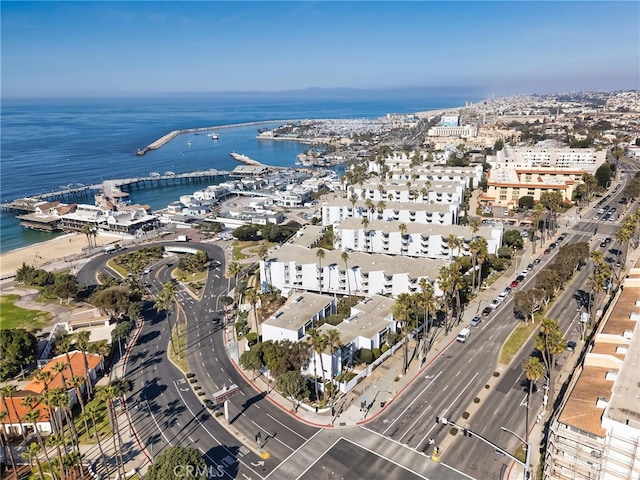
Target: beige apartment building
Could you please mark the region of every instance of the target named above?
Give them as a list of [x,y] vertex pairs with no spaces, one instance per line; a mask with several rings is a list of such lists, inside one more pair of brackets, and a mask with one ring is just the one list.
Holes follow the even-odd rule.
[[539,201],[543,192],[550,191],[561,191],[566,202],[572,202],[574,188],[580,183],[585,172],[579,169],[572,170],[566,169],[540,168],[502,169],[493,169],[488,172],[487,185],[487,191],[479,196],[480,205],[493,206],[501,206],[511,209],[517,207],[519,198],[526,196],[532,196],[535,202]]
[[640,268],[636,265],[625,280],[624,285],[610,314],[603,321],[581,364],[576,371],[562,403],[551,421],[548,438],[544,478],[556,480],[636,480],[640,479],[640,333],[637,328],[640,317]]

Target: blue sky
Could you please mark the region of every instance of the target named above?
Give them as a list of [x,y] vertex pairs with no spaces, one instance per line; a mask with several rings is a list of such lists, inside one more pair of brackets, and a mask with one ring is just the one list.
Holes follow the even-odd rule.
[[539,93],[640,88],[640,3],[635,1],[615,2],[487,2],[418,2],[269,2],[17,2],[1,1],[2,97],[29,97],[112,95],[238,91],[280,91],[294,89],[347,87],[369,89],[464,86],[475,85],[490,94]]

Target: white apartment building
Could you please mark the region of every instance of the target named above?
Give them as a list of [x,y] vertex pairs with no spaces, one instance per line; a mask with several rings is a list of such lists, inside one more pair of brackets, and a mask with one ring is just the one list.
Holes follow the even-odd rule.
[[[405,224],[406,230],[404,234],[399,230],[400,222],[371,221],[365,230],[361,220],[355,219],[347,219],[339,225],[334,227],[334,248],[342,250],[347,250],[394,255],[403,255],[413,257],[424,257],[438,259],[448,259],[460,255],[469,255],[468,245],[475,235],[486,239],[489,253],[495,254],[502,245],[503,229],[502,225],[488,226],[483,226],[474,234],[470,226],[446,225],[428,225],[413,223]],[[447,244],[447,237],[452,234],[464,240],[464,245],[460,252],[452,251]]]
[[361,252],[348,252],[349,258],[346,265],[342,258],[342,251],[334,250],[325,250],[325,258],[321,259],[317,256],[318,248],[309,249],[303,246],[286,244],[271,251],[270,258],[260,262],[260,273],[261,285],[263,289],[269,284],[286,293],[292,290],[304,290],[318,292],[367,296],[375,294],[383,294],[395,296],[401,293],[413,293],[419,290],[419,280],[423,277],[433,284],[436,294],[441,293],[436,283],[440,268],[448,262],[441,260],[366,254]]
[[574,378],[562,403],[551,422],[545,461],[545,479],[560,480],[615,480],[640,478],[640,389],[638,363],[640,356],[640,333],[637,325],[640,320],[640,268],[636,265],[624,282],[624,287],[608,317],[603,320],[601,326],[587,352],[582,365],[575,371]]
[[[197,200],[202,201],[221,200],[231,195],[230,189],[225,186],[219,185],[214,185],[212,186],[208,186],[204,189],[199,190],[194,192],[191,196]],[[180,200],[183,203],[189,203],[189,201],[183,201],[183,197],[181,195]]]
[[478,130],[475,125],[465,125],[463,126],[437,126],[433,127],[428,130],[428,137],[450,137],[471,138],[476,136]]
[[383,201],[382,205],[376,203],[373,211],[369,211],[364,201],[359,200],[352,204],[348,198],[336,198],[322,203],[322,219],[323,225],[334,225],[340,223],[349,218],[361,219],[365,217],[372,220],[382,220],[390,222],[430,224],[453,225],[458,223],[459,211],[459,204],[433,204],[398,202]]
[[505,146],[502,150],[498,151],[495,156],[488,156],[487,161],[493,169],[531,169],[544,168],[582,170],[587,173],[594,173],[597,168],[606,161],[606,150],[598,150],[594,148],[573,148],[554,146],[537,146],[517,147]]
[[336,312],[336,305],[334,296],[323,295],[309,292],[292,292],[291,296],[283,306],[261,325],[262,338],[264,342],[270,340],[276,341],[287,340],[295,342],[305,337],[310,328],[315,328],[318,321]]
[[531,169],[503,169],[493,169],[488,172],[487,185],[487,191],[479,195],[479,200],[482,205],[494,205],[510,208],[517,207],[519,199],[524,196],[532,196],[535,202],[539,201],[542,193],[546,191],[561,191],[565,202],[572,202],[573,192],[576,186],[582,182],[583,170],[541,168]]
[[[409,159],[405,163],[399,164],[387,164],[391,177],[394,182],[401,181],[421,182],[428,181],[432,183],[439,181],[450,181],[463,183],[465,189],[469,188],[470,184],[477,186],[482,178],[483,174],[483,169],[481,164],[465,167],[458,167],[432,164],[430,163],[412,167],[411,168]],[[368,172],[374,172],[379,175],[382,169],[380,165],[374,162],[369,162],[368,167]]]
[[380,348],[385,343],[389,334],[397,331],[398,326],[392,315],[392,307],[395,300],[379,295],[372,295],[352,307],[349,317],[336,326],[325,324],[318,329],[319,333],[324,333],[328,330],[333,329],[339,331],[341,347],[332,354],[328,349],[320,354],[312,352],[311,359],[305,372],[328,380],[332,375],[338,375],[353,365],[355,352],[363,348],[369,349]]
[[[432,182],[418,178],[401,183],[385,181],[380,183],[364,183],[362,186],[358,185],[350,185],[349,190],[353,189],[358,199],[365,200],[369,199],[377,202],[381,200],[409,203],[411,202],[415,203],[460,204],[464,199],[464,183],[453,181],[441,181],[435,180]],[[410,181],[410,187],[406,184]]]

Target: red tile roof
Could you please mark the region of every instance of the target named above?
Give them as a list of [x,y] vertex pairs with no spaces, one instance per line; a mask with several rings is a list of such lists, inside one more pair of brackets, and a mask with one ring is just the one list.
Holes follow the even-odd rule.
[[[51,381],[47,384],[47,388],[51,389],[59,387],[63,387],[63,376],[67,383],[67,389],[71,388],[69,384],[71,380],[72,376],[65,354],[61,354],[51,360],[46,366],[42,368],[42,371],[51,371],[52,375]],[[85,370],[83,356],[86,355],[81,352],[75,351],[69,353],[71,367],[73,371],[73,375],[85,377]],[[28,383],[25,389],[40,394],[45,388],[44,384],[35,379]],[[92,354],[86,354],[88,366],[89,370],[94,369],[100,364],[101,360],[100,355]],[[59,362],[65,363],[65,369],[58,373],[53,372],[54,365]]]

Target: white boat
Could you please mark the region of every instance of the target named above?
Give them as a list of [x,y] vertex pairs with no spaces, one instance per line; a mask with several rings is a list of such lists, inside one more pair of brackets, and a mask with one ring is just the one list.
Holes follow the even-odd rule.
[[207,136],[210,136],[214,141],[219,139],[219,137],[217,133],[213,132]]

